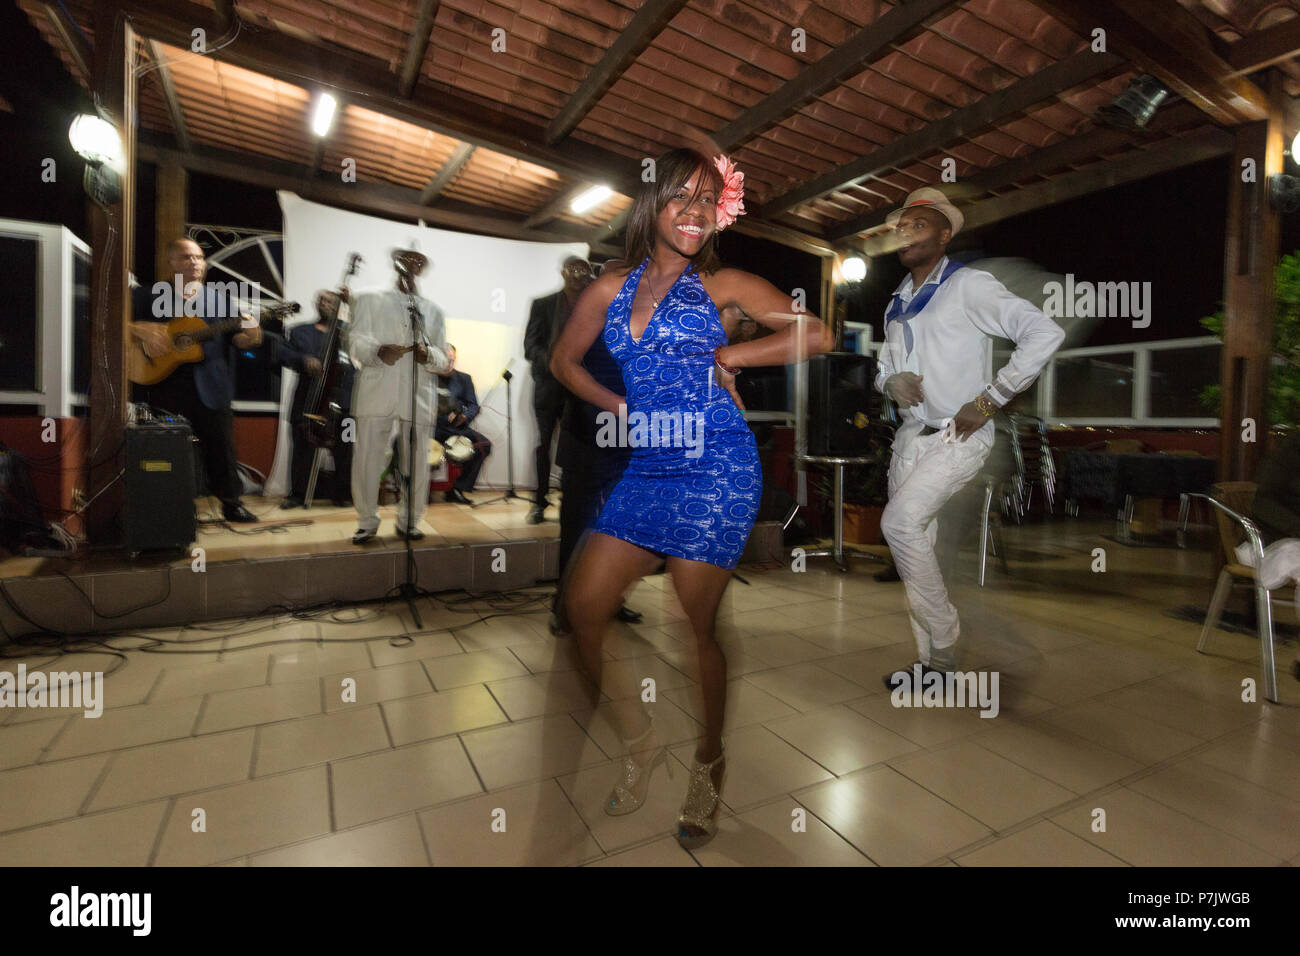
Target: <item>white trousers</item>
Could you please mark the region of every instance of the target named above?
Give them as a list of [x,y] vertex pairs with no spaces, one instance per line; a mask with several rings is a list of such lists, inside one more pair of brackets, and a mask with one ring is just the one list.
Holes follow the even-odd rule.
[[[421,423],[417,426],[416,455],[413,474],[408,464],[409,452],[409,423],[391,416],[356,416],[356,441],[352,471],[352,491],[354,504],[358,514],[358,530],[377,531],[380,524],[378,509],[380,481],[391,444],[395,425],[400,422],[399,435],[400,454],[399,465],[402,475],[412,475],[412,521],[417,530],[427,506],[429,480],[428,449],[433,427]],[[406,531],[407,504],[405,482],[398,481],[400,496],[395,524],[399,533]]]
[[992,448],[992,428],[982,429],[964,442],[945,443],[940,432],[920,437],[922,423],[910,420],[900,427],[893,443],[888,479],[889,502],[882,516],[881,528],[906,591],[911,622],[920,661],[929,666],[933,652],[951,649],[959,637],[959,617],[949,598],[935,551],[938,530],[936,516],[947,501],[979,473]]

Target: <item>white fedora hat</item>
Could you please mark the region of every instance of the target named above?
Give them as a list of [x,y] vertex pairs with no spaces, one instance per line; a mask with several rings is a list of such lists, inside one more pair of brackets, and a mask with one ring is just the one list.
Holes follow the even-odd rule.
[[964,216],[947,198],[939,189],[931,187],[922,187],[909,194],[903,206],[889,213],[886,218],[886,224],[893,228],[905,210],[916,207],[925,206],[933,209],[947,219],[951,228],[951,235],[955,237],[964,224]]

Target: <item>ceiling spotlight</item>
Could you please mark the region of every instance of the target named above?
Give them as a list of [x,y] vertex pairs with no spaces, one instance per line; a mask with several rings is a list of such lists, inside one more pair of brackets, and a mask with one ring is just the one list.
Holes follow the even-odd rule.
[[313,133],[318,137],[325,137],[331,128],[337,105],[337,100],[333,95],[327,92],[322,92],[319,96],[312,124]]
[[611,187],[600,185],[590,188],[577,196],[570,202],[570,208],[572,212],[579,215],[595,208],[608,199],[612,194]]
[[1154,76],[1145,73],[1131,81],[1125,91],[1118,95],[1112,104],[1102,107],[1098,112],[1098,120],[1108,125],[1126,129],[1143,129],[1161,104],[1170,94],[1170,90]]
[[865,278],[867,271],[867,264],[865,260],[857,255],[844,260],[841,265],[841,271],[844,279],[849,282],[860,282]]

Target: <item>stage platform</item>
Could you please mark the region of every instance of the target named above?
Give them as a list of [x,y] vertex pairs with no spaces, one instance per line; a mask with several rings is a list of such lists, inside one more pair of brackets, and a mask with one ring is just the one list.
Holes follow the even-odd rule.
[[[405,543],[394,533],[395,506],[380,507],[380,536],[362,547],[351,544],[357,518],[354,509],[317,505],[310,509],[280,510],[277,500],[245,495],[244,504],[262,519],[258,524],[228,525],[214,522],[221,512],[214,499],[198,499],[199,532],[186,554],[143,555],[133,562],[120,552],[69,558],[8,557],[0,560],[0,621],[6,637],[42,629],[67,634],[91,634],[192,623],[337,602],[358,602],[383,598],[405,579]],[[443,502],[431,503],[419,527],[427,536],[414,544],[418,586],[426,590],[509,591],[559,577],[558,493],[542,524],[527,523],[530,501],[503,501],[477,508]],[[782,560],[780,523],[759,522],[743,556],[746,562]],[[484,502],[501,493],[484,489],[473,497]]]

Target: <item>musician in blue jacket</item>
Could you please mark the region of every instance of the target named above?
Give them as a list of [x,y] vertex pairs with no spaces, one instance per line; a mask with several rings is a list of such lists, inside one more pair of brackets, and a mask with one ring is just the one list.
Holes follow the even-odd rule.
[[452,367],[446,375],[440,376],[440,386],[448,389],[450,396],[450,409],[438,417],[435,433],[435,439],[444,444],[452,437],[458,435],[468,438],[473,446],[473,458],[460,466],[460,473],[453,487],[445,493],[445,501],[464,504],[473,504],[466,494],[473,489],[482,466],[492,449],[491,441],[467,425],[477,417],[480,410],[472,380],[469,375],[454,369],[457,356],[455,346],[448,344],[445,350]]
[[[233,442],[234,350],[260,347],[264,338],[261,328],[254,326],[205,341],[202,362],[181,364],[167,378],[151,386],[135,386],[132,399],[186,418],[202,446],[209,491],[221,501],[224,520],[245,523],[259,520],[239,501],[242,488]],[[132,291],[131,337],[142,344],[150,356],[162,355],[170,349],[163,324],[186,313],[187,304],[211,326],[239,314],[223,288],[204,284],[206,257],[195,241],[181,237],[170,242],[166,251],[171,274],[163,280],[179,290],[156,295],[154,287],[142,285]]]

